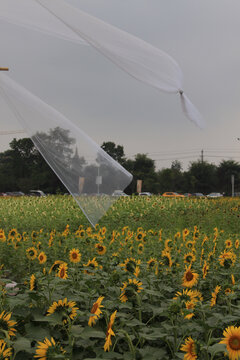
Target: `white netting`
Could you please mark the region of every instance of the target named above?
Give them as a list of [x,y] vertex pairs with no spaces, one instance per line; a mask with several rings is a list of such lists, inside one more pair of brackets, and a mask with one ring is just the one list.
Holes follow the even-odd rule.
[[57,19],[33,0],[0,0],[0,19],[9,22],[13,24],[18,25],[41,32],[45,34],[51,35],[57,37],[70,41],[78,43],[85,44],[84,40],[80,39],[74,32],[67,27],[63,26],[62,22]]
[[[118,66],[135,78],[156,88],[165,92],[174,93],[182,93],[182,73],[180,68],[174,59],[164,52],[148,43],[101,20],[77,9],[63,0],[0,0],[0,10],[4,9],[4,18],[15,23],[19,23],[21,18],[21,23],[33,28],[37,28],[48,33],[72,40],[73,34],[80,40],[84,39],[88,43],[94,47]],[[181,99],[184,111],[189,119],[202,128],[205,124],[199,113],[185,94]],[[46,24],[45,17],[48,9],[50,18]],[[71,32],[66,36],[67,29]],[[32,5],[26,7],[27,2]],[[34,23],[29,20],[34,18]]]
[[0,73],[0,95],[5,101],[11,110],[13,114],[32,139],[35,145],[48,163],[75,199],[93,226],[94,226],[118,197],[112,196],[114,190],[123,190],[129,185],[132,180],[132,175],[128,172],[105,152],[91,139],[75,125],[60,113],[35,96],[4,74]]

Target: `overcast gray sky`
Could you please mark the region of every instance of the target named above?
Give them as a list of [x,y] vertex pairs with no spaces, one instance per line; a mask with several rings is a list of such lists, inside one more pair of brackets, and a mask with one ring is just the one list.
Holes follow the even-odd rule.
[[[239,43],[240,25],[240,0],[66,0],[81,9],[147,41],[168,53],[179,63],[184,75],[184,90],[205,119],[206,128],[202,131],[184,117],[181,109],[179,96],[162,93],[133,79],[89,46],[75,44],[12,25],[0,20],[0,40],[1,58],[0,66],[9,66],[11,77],[75,122],[100,145],[105,141],[111,141],[124,146],[127,158],[137,153],[148,153],[151,158],[156,159],[156,166],[160,168],[170,166],[172,160],[179,159],[186,168],[189,161],[198,160],[202,148],[206,160],[217,163],[223,158],[230,158],[240,161],[240,141],[236,141],[240,134],[240,47]],[[0,121],[1,131],[21,129],[21,126],[9,119],[5,104],[0,98]],[[6,149],[13,136],[0,136],[0,151]]]

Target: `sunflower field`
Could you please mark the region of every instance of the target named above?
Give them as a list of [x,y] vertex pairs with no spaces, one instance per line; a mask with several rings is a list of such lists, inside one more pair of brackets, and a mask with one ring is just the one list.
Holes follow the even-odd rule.
[[120,198],[94,229],[89,225],[72,199],[67,196],[52,196],[45,198],[0,198],[0,359],[16,360],[29,359],[49,360],[54,359],[76,360],[103,359],[145,360],[174,359],[194,360],[227,359],[236,360],[240,358],[240,199],[225,198],[216,200],[202,199],[165,199],[159,196]]

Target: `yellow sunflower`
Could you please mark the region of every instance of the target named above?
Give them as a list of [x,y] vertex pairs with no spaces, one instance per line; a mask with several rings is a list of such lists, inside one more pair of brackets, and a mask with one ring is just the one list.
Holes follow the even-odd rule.
[[60,264],[63,264],[64,262],[65,261],[58,260],[57,259],[51,267],[49,271],[49,273],[50,275],[53,270],[55,272],[58,271]]
[[194,253],[192,252],[188,252],[188,253],[184,255],[184,263],[189,264],[191,264],[196,261],[196,257]]
[[141,287],[143,283],[135,279],[128,279],[128,281],[124,282],[122,287],[121,288],[120,300],[121,302],[125,302],[135,295],[136,291],[138,293],[140,293],[143,288]]
[[75,263],[79,263],[81,259],[81,252],[80,254],[79,249],[72,248],[74,249],[70,250],[69,255],[70,262]]
[[167,267],[171,268],[173,263],[172,260],[170,251],[168,249],[164,249],[161,254],[162,258],[162,263],[163,261],[164,265],[169,266]]
[[111,344],[112,346],[111,336],[115,336],[115,334],[112,329],[113,325],[115,321],[117,310],[112,314],[111,313],[110,319],[107,330],[106,335],[104,347],[104,351],[109,351],[110,349]]
[[94,245],[96,246],[95,247],[96,249],[98,254],[101,255],[102,255],[106,253],[106,246],[102,245],[104,244],[98,243]]
[[185,241],[187,236],[188,236],[190,232],[189,229],[185,228],[182,232],[182,236],[184,241]]
[[220,255],[219,258],[219,262],[221,266],[227,269],[233,266],[235,266],[234,265],[236,261],[236,254],[232,251],[228,251],[224,250]]
[[240,245],[239,239],[236,239],[235,244],[235,248],[238,249],[239,247],[239,243]]
[[227,250],[228,249],[232,248],[232,241],[229,239],[228,238],[225,242],[225,246]]
[[84,270],[84,273],[90,275],[94,275],[94,270],[98,268],[98,262],[94,259],[96,259],[95,257],[91,260],[89,260],[87,264],[83,264],[83,266],[87,268],[87,269]]
[[205,259],[204,264],[202,270],[203,275],[203,279],[205,279],[207,275],[209,269],[209,265],[207,263]]
[[44,342],[38,342],[38,345],[36,349],[36,353],[34,356],[34,358],[38,358],[40,360],[46,360],[55,357],[57,358],[57,355],[63,355],[65,352],[59,344],[56,344],[55,340],[51,337],[50,341],[47,337],[44,340]]
[[191,240],[189,240],[185,243],[185,247],[190,250],[194,250],[195,248],[195,241]]
[[140,266],[141,261],[140,260],[136,260],[133,258],[128,258],[123,262],[125,263],[121,263],[120,266],[122,266],[126,272],[129,272],[133,274],[136,270],[136,268],[139,264]]
[[12,327],[15,326],[17,323],[14,321],[10,320],[11,318],[11,314],[13,313],[8,313],[4,311],[0,314],[0,329],[6,331],[7,331],[9,339],[11,336],[15,336],[16,330],[16,329]]
[[77,315],[77,313],[78,307],[76,307],[76,303],[73,301],[67,301],[67,298],[63,299],[65,300],[54,301],[47,311],[47,316],[49,316],[54,313],[60,313],[62,316],[62,320],[64,324],[67,323],[67,319],[70,318],[72,321]]
[[46,255],[43,251],[39,253],[41,254],[38,255],[38,259],[40,264],[44,264],[47,260],[47,256]]
[[216,286],[215,290],[212,292],[212,296],[210,304],[211,307],[215,305],[216,305],[217,297],[217,296],[221,289],[221,286]]
[[233,274],[231,274],[231,277],[232,285],[235,285],[235,278]]
[[37,285],[36,278],[34,274],[32,274],[30,278],[30,291],[38,290],[37,289]]
[[142,254],[144,250],[144,244],[142,243],[141,242],[138,246],[138,254]]
[[66,279],[68,278],[67,271],[68,267],[67,263],[63,262],[65,263],[60,264],[58,270],[58,274],[57,272],[56,276],[62,279]]
[[14,228],[10,230],[8,234],[8,240],[11,240],[15,238],[15,237],[18,233],[18,231]]
[[173,299],[173,300],[177,300],[179,299],[185,303],[188,302],[197,302],[197,296],[196,292],[193,291],[188,289],[183,289],[182,292],[178,291]]
[[224,338],[220,341],[220,343],[225,344],[227,348],[228,354],[230,360],[238,360],[240,357],[240,327],[230,326],[226,328],[223,333]]
[[187,353],[184,356],[184,360],[196,360],[197,358],[197,349],[195,341],[190,337],[189,337],[185,340],[185,344],[182,345],[180,349],[182,351]]
[[9,360],[12,354],[12,349],[7,347],[7,345],[5,341],[4,340],[0,340],[0,358],[2,359]]
[[182,279],[182,286],[191,288],[192,287],[197,284],[199,275],[195,272],[191,270],[191,264],[188,268],[186,265],[185,270],[185,272]]
[[98,318],[99,319],[102,312],[100,308],[104,307],[101,304],[104,298],[103,296],[102,296],[103,297],[99,297],[95,303],[93,305],[91,310],[91,314],[92,314],[89,318],[88,325],[91,326],[95,325],[95,324]]
[[5,233],[3,229],[0,229],[0,240],[1,242],[5,242],[6,240],[6,238]]
[[36,248],[35,247],[31,247],[27,249],[26,250],[26,254],[28,259],[33,260],[37,257],[38,252]]

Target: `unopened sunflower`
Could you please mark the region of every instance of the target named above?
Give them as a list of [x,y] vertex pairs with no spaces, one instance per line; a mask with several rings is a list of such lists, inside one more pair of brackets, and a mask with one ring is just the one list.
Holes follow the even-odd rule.
[[95,324],[98,318],[99,319],[102,312],[100,308],[104,307],[101,304],[104,298],[103,296],[102,296],[103,297],[99,297],[95,303],[93,305],[91,309],[91,314],[92,314],[89,318],[88,325],[91,326],[95,325]]
[[220,341],[221,344],[225,344],[228,352],[229,359],[232,360],[238,360],[240,357],[240,327],[230,326],[226,328],[223,333],[224,338]]

